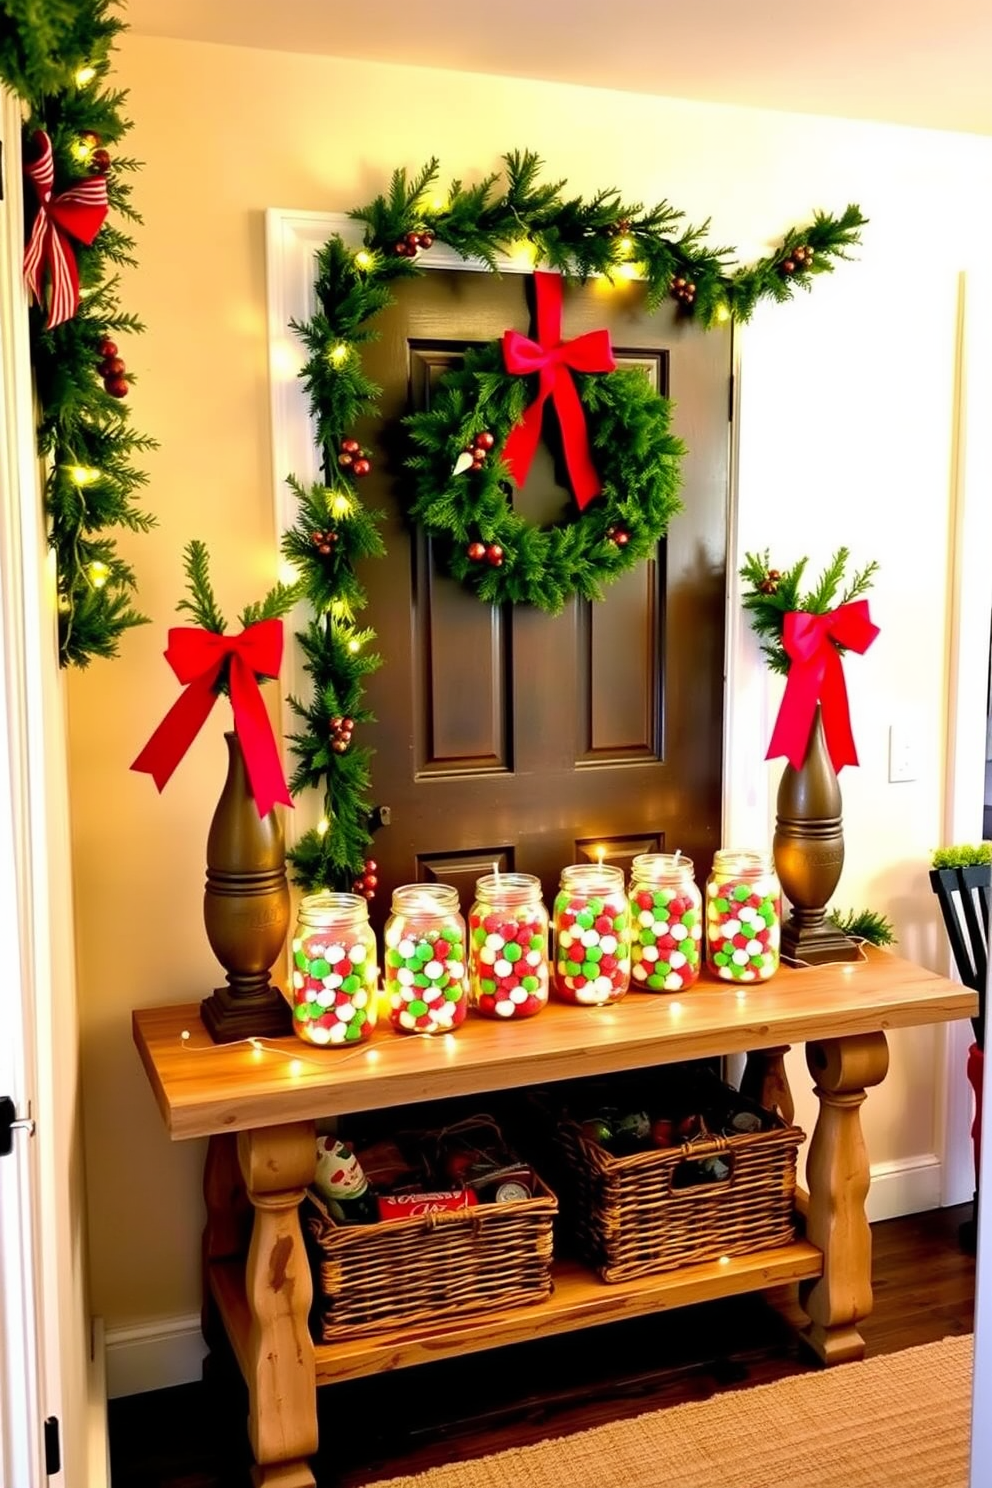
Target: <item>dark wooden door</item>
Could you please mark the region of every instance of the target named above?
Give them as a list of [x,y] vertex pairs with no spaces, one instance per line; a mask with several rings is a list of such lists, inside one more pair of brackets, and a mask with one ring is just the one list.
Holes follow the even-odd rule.
[[[374,800],[389,807],[390,824],[377,833],[373,850],[381,881],[374,916],[381,921],[396,883],[435,879],[458,885],[467,910],[476,877],[493,865],[539,875],[552,896],[562,866],[597,856],[626,867],[637,852],[682,849],[706,872],[720,832],[731,338],[729,330],[700,331],[668,309],[644,316],[639,285],[566,287],[562,330],[566,339],[606,324],[620,365],[644,365],[655,386],[675,401],[674,429],[690,448],[684,464],[683,504],[654,560],[637,567],[608,589],[603,603],[572,602],[555,618],[525,606],[487,607],[445,574],[421,533],[411,533],[404,518],[403,469],[382,459],[362,490],[368,502],[386,511],[387,559],[367,565],[369,613],[385,663],[367,690],[379,724],[372,728]],[[381,415],[394,432],[406,411],[426,406],[438,379],[469,343],[497,339],[507,327],[530,330],[525,277],[437,271],[400,287],[397,304],[380,319],[382,338],[367,353],[367,371],[383,389]],[[559,519],[572,497],[556,479],[552,453],[542,445],[516,507],[535,523]]]

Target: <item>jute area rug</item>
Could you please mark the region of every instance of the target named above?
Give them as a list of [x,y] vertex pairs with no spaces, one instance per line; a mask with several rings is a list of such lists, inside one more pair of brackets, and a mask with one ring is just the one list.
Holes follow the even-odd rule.
[[973,1339],[967,1334],[855,1363],[720,1395],[534,1445],[389,1480],[377,1488],[967,1488]]

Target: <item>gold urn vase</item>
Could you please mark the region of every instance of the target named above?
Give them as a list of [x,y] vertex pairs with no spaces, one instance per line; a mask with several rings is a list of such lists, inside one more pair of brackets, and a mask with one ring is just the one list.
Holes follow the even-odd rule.
[[826,907],[837,886],[844,863],[844,845],[841,795],[838,780],[827,748],[819,703],[816,708],[803,763],[798,769],[787,762],[779,785],[773,851],[776,870],[784,893],[791,905],[791,913],[781,929],[781,956],[787,960],[810,964],[861,959],[858,946],[826,918]]
[[277,1037],[292,1033],[292,1011],[279,989],[270,983],[270,969],[283,948],[289,925],[290,911],[283,831],[274,809],[261,819],[250,789],[241,747],[236,732],[225,733],[228,750],[228,773],[208,832],[204,919],[209,944],[226,972],[226,983],[201,1003],[201,1018],[215,1042],[230,1042],[249,1037]]

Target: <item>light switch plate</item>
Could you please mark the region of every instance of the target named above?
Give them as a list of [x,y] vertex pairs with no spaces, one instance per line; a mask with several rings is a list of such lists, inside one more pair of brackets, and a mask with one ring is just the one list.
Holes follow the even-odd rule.
[[890,784],[914,781],[917,777],[916,743],[913,729],[907,724],[891,724],[889,732],[889,771],[888,776]]

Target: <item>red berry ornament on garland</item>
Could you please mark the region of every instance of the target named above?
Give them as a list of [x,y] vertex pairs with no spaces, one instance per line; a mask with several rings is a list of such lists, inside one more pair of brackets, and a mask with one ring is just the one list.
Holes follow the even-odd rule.
[[344,469],[350,470],[351,474],[359,479],[371,473],[372,464],[367,451],[362,448],[358,442],[352,438],[345,438],[340,441],[338,460],[338,464]]
[[411,231],[407,233],[394,244],[394,255],[415,258],[419,249],[429,249],[433,244],[435,240],[434,234],[429,230]]
[[104,175],[108,172],[111,162],[111,157],[108,151],[103,148],[95,149],[90,158],[90,169],[92,174]]
[[626,529],[618,526],[612,526],[607,529],[607,537],[619,547],[624,547],[629,543],[630,535]]
[[97,346],[101,359],[97,369],[104,382],[105,391],[113,397],[121,398],[127,395],[129,388],[125,375],[125,363],[117,354],[118,348],[115,342],[108,337],[103,337]]
[[486,558],[486,545],[479,541],[475,541],[467,545],[466,554],[470,561],[475,562],[480,562]]
[[693,304],[696,296],[696,284],[682,276],[675,276],[672,281],[671,290],[671,296],[678,302],[688,307]]
[[787,257],[779,264],[779,271],[783,277],[788,277],[797,272],[810,269],[814,255],[814,249],[808,245],[798,245],[789,252]]
[[375,891],[378,884],[376,860],[371,859],[365,859],[363,872],[353,881],[353,891],[361,895],[370,901],[375,898]]
[[323,556],[329,556],[338,540],[338,533],[332,530],[317,530],[312,533],[311,539],[319,554]]
[[329,732],[331,739],[331,748],[336,753],[343,754],[347,750],[351,743],[354,726],[354,722],[351,718],[335,715],[329,719]]
[[503,548],[498,544],[490,544],[486,549],[485,557],[488,562],[492,567],[502,567],[504,560],[504,555]]

